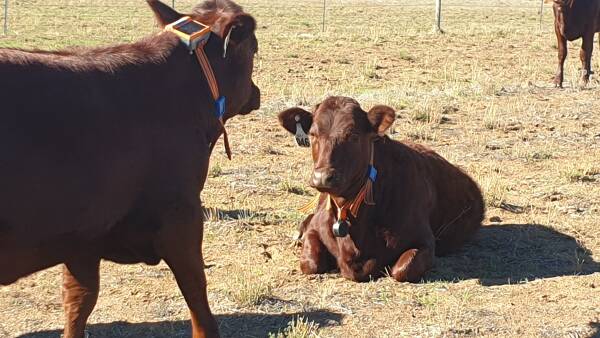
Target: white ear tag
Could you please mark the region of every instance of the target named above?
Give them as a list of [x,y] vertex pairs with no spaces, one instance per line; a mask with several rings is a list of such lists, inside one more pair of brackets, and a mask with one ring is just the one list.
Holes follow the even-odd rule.
[[302,147],[309,147],[310,145],[310,141],[308,136],[303,129],[301,124],[300,122],[300,118],[297,114],[297,116],[295,116],[296,125],[296,129],[295,138],[298,145]]
[[227,50],[230,40],[231,34],[235,26],[232,26],[227,35],[225,38],[224,42],[223,51],[223,58],[226,58]]

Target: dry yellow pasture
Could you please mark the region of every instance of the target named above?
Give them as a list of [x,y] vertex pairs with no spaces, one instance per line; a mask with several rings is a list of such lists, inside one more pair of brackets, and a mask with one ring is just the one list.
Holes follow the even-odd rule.
[[[327,0],[326,30],[322,32],[323,1],[240,0],[258,21],[259,52],[255,77],[263,92],[263,108],[249,116],[232,119],[228,125],[235,160],[228,162],[218,144],[212,157],[210,174],[202,196],[206,209],[206,235],[204,243],[211,306],[226,337],[600,337],[600,83],[595,77],[586,89],[577,88],[579,42],[569,43],[565,89],[554,89],[551,83],[557,56],[551,9],[545,8],[540,29],[538,0],[443,0],[443,35],[432,33],[433,1],[375,1]],[[343,279],[336,273],[310,277],[299,273],[298,250],[292,240],[298,222],[304,217],[296,210],[315,194],[306,184],[312,166],[306,149],[297,147],[291,137],[277,125],[276,113],[293,105],[312,106],[330,94],[353,96],[367,108],[376,103],[392,105],[399,113],[391,137],[425,143],[474,176],[484,191],[487,203],[485,226],[474,241],[457,254],[437,259],[434,269],[418,284],[397,283],[388,277],[360,285]],[[72,45],[92,46],[128,42],[157,30],[144,1],[21,0],[10,2],[9,35],[0,37],[0,47],[56,49]],[[92,337],[188,337],[187,307],[167,266],[119,265],[102,263],[100,300],[88,323]],[[58,338],[63,318],[60,296],[60,267],[55,267],[0,288],[0,337]],[[600,51],[597,43],[592,67],[600,71]],[[194,1],[176,0],[177,9],[188,10]]]

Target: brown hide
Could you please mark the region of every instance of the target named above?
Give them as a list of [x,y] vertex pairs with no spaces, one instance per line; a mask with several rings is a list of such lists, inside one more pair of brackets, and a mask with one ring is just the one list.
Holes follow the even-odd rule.
[[[330,97],[318,106],[313,114],[295,107],[279,114],[280,122],[289,132],[295,132],[297,115],[304,124],[308,124],[314,161],[313,176],[309,182],[321,192],[318,208],[302,223],[303,241],[301,268],[307,274],[322,273],[338,267],[344,277],[357,281],[364,281],[381,276],[387,270],[399,281],[418,281],[432,265],[434,254],[441,255],[457,249],[479,229],[484,213],[484,202],[477,184],[464,172],[424,146],[395,141],[382,134],[393,121],[390,107],[376,106],[367,113],[352,99],[341,97]],[[327,208],[329,194],[339,206],[351,200],[366,180],[370,142],[374,142],[374,165],[379,172],[373,188],[375,206],[363,203],[356,217],[350,216],[350,235],[341,238],[333,236],[332,227],[337,217],[335,204]],[[331,180],[315,179],[315,172],[333,173]],[[389,124],[382,127],[386,120]]]
[[591,61],[593,49],[593,41],[595,33],[600,31],[600,0],[554,0],[553,5],[555,33],[557,38],[558,60],[558,65],[556,74],[554,79],[554,83],[557,87],[561,87],[564,79],[564,64],[567,54],[567,41],[571,41],[582,38],[582,46],[580,52],[580,58],[582,65],[581,85],[585,87],[592,73],[591,66]]
[[[56,52],[0,49],[0,155],[0,284],[5,285],[36,271],[65,262],[64,300],[67,317],[65,337],[80,337],[97,296],[98,263],[101,258],[119,262],[156,264],[163,258],[174,272],[178,284],[190,308],[194,337],[218,336],[218,330],[207,303],[201,249],[203,228],[199,195],[205,182],[211,149],[222,133],[222,128],[215,114],[214,102],[198,61],[173,33],[159,33],[132,44],[92,49],[75,48]],[[205,49],[216,76],[221,94],[227,97],[225,120],[259,108],[260,92],[251,79],[254,55],[257,48],[254,20],[231,2],[210,0],[198,7],[212,7],[212,12],[197,10],[196,19],[209,15],[220,20],[227,29],[233,29],[227,58],[223,58],[223,39],[220,33],[212,34]],[[183,16],[158,1],[148,0],[161,25]]]

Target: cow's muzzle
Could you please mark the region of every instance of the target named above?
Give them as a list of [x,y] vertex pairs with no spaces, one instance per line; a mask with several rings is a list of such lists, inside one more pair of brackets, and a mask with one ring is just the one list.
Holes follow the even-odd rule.
[[335,186],[338,181],[339,174],[338,176],[335,170],[330,168],[324,168],[320,169],[316,169],[314,170],[311,178],[310,185],[314,188],[318,190],[329,190]]

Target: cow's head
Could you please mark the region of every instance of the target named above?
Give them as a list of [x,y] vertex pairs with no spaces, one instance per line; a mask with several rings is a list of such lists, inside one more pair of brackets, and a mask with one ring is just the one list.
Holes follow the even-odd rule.
[[313,113],[297,107],[286,110],[279,114],[279,121],[286,130],[293,134],[297,134],[297,128],[301,128],[308,133],[312,150],[314,166],[310,184],[319,191],[346,198],[351,198],[358,188],[365,182],[370,159],[371,143],[383,135],[395,120],[395,112],[391,107],[378,105],[365,112],[355,100],[345,97],[330,97],[316,106]]
[[163,27],[187,15],[193,19],[210,26],[218,42],[218,53],[224,55],[221,61],[225,64],[213,65],[224,70],[227,74],[233,74],[233,76],[223,76],[223,74],[216,74],[221,85],[221,94],[227,96],[226,112],[224,118],[228,119],[236,114],[247,114],[260,107],[260,90],[251,79],[254,65],[254,57],[258,49],[258,44],[255,34],[256,23],[253,17],[243,12],[243,8],[228,0],[208,0],[196,6],[191,14],[181,14],[158,0],[147,0],[155,15],[160,26]]

